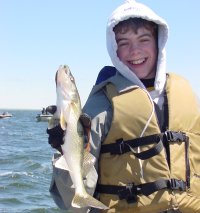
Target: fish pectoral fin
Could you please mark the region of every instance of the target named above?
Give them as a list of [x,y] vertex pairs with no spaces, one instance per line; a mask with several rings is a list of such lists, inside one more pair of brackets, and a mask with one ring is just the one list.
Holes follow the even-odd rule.
[[67,123],[65,121],[64,114],[61,110],[60,119],[60,124],[62,129],[65,130],[66,130],[67,126]]
[[100,209],[109,209],[108,207],[98,200],[91,196],[92,195],[87,194],[83,196],[82,196],[79,194],[75,194],[75,195],[72,201],[72,206],[77,208],[92,207]]

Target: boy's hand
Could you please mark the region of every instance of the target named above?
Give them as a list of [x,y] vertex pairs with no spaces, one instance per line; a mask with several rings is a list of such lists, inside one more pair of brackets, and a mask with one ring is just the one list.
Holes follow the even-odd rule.
[[[64,134],[64,130],[61,127],[59,123],[57,125],[52,128],[47,128],[47,130],[46,131],[49,136],[48,138],[48,142],[51,146],[51,147],[56,149],[60,152],[62,153],[61,145],[64,143],[63,138]],[[55,105],[51,105],[46,108],[46,112],[51,113],[49,114],[54,114],[56,112],[57,108]]]
[[49,135],[48,139],[48,143],[53,147],[51,148],[54,148],[60,151],[61,147],[62,144],[64,143],[63,138],[64,134],[64,130],[61,128],[60,124],[54,127],[55,128],[49,129],[47,127],[47,134]]
[[[62,153],[61,145],[65,144],[63,139],[65,131],[61,128],[60,124],[59,124],[54,127],[49,129],[48,127],[46,131],[49,136],[48,138],[48,142],[51,146],[51,147],[56,149],[60,152]],[[91,126],[91,119],[86,113],[82,113],[84,114],[81,114],[80,118],[79,118],[82,125],[84,129],[84,134],[87,140],[88,140],[88,131],[90,130]],[[55,105],[51,105],[46,108],[46,111],[52,114],[54,114],[56,111],[57,107]]]

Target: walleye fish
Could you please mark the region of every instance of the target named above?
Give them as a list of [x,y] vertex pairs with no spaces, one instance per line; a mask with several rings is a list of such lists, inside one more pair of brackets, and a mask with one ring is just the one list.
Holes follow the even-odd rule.
[[84,175],[86,175],[93,166],[94,169],[94,156],[90,153],[84,149],[84,137],[83,128],[79,120],[81,113],[81,104],[79,94],[73,77],[68,66],[60,66],[56,74],[56,80],[57,102],[57,110],[55,114],[55,117],[59,118],[62,129],[66,130],[64,138],[64,144],[60,147],[62,147],[63,155],[67,164],[71,178],[75,188],[75,195],[72,201],[72,206],[78,208],[88,207],[92,207],[102,209],[108,209],[108,207],[90,195],[86,190],[83,180]]

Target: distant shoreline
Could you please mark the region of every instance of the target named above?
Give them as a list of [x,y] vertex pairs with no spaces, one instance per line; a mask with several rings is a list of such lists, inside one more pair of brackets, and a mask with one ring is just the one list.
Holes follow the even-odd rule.
[[0,108],[0,111],[12,111],[12,110],[16,111],[20,110],[19,111],[23,110],[30,111],[41,111],[41,108],[37,109],[23,108]]

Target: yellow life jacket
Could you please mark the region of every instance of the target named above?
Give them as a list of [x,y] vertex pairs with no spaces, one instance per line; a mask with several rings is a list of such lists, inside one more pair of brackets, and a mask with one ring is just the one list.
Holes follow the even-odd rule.
[[147,92],[140,88],[136,87],[118,94],[113,84],[107,84],[107,92],[110,97],[113,108],[113,118],[110,130],[105,141],[102,145],[99,163],[99,182],[96,190],[100,193],[100,200],[111,209],[101,212],[107,212],[111,213],[115,212],[124,213],[134,212],[141,213],[155,213],[170,209],[178,209],[183,213],[187,213],[200,212],[200,116],[200,112],[196,98],[186,80],[174,74],[170,74],[167,79],[166,88],[165,87],[168,103],[168,131],[161,133],[156,115],[153,109],[152,101]]

